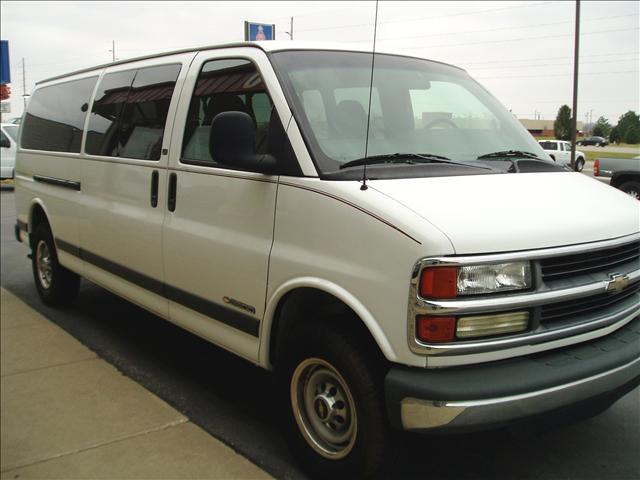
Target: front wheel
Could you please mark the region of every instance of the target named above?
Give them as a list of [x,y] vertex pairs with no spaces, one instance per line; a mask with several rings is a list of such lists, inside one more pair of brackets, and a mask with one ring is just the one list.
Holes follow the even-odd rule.
[[580,172],[583,170],[585,162],[584,159],[580,158],[579,157],[576,161],[575,167],[575,171]]
[[283,413],[287,442],[304,469],[314,478],[366,478],[379,474],[391,455],[391,434],[386,418],[383,390],[383,373],[378,364],[354,338],[328,326],[324,323],[322,327],[306,326],[298,328],[287,343],[286,352],[277,368],[277,375],[282,402],[287,407]]
[[80,280],[79,276],[59,264],[56,247],[50,230],[46,224],[40,224],[35,229],[32,239],[32,267],[35,283],[40,297],[45,304],[53,306],[61,306],[71,303],[78,294]]

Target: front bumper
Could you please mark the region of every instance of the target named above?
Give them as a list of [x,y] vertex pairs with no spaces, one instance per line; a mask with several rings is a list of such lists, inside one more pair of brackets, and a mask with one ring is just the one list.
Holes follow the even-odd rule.
[[614,400],[640,384],[640,317],[610,335],[596,340],[549,352],[489,364],[433,370],[398,367],[391,370],[385,380],[386,394],[389,418],[395,426],[407,430],[432,432],[480,429],[503,425],[608,395]]

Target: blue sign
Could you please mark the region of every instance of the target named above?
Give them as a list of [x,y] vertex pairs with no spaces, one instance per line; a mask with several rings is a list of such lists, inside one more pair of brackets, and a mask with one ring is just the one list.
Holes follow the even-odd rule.
[[9,54],[8,41],[4,40],[0,40],[0,84],[7,84],[11,83],[10,72]]
[[245,40],[250,41],[275,40],[275,24],[270,24],[254,23],[245,21]]

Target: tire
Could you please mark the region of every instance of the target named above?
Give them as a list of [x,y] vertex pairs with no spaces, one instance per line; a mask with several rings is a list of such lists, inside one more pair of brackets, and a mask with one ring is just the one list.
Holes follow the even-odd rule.
[[584,159],[582,158],[578,158],[577,160],[576,158],[575,170],[576,172],[580,172],[583,170],[585,163]]
[[55,244],[49,227],[45,224],[41,224],[36,227],[32,239],[32,267],[34,279],[40,298],[45,304],[56,307],[70,304],[76,297],[79,291],[80,277],[59,264]]
[[380,474],[393,457],[392,436],[387,420],[383,389],[383,384],[385,369],[357,340],[358,336],[344,333],[324,321],[314,325],[303,325],[294,330],[284,348],[281,358],[276,367],[276,378],[281,406],[287,407],[282,411],[285,437],[290,448],[306,473],[314,478],[371,478]]
[[550,158],[555,162],[556,160],[554,155],[549,155]]
[[628,181],[617,187],[622,191],[635,198],[640,201],[640,182],[634,181]]

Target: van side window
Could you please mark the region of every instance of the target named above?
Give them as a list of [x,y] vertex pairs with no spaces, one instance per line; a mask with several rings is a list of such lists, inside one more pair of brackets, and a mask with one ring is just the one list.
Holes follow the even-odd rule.
[[149,160],[159,160],[168,111],[175,85],[181,66],[175,64],[107,74],[100,84],[92,110],[87,138],[86,150],[87,154]]
[[91,111],[85,148],[86,154],[108,156],[117,156],[118,150],[118,123],[131,85],[135,75],[135,69],[130,71],[110,73],[105,75],[100,82]]
[[83,129],[89,102],[98,76],[96,76],[40,88],[36,90],[31,98],[22,126],[21,147],[27,149],[76,153],[80,152]]
[[119,129],[119,157],[153,160],[158,160],[160,156],[163,138],[169,107],[177,78],[180,71],[180,65],[165,65],[157,67],[145,68],[138,71],[131,87],[122,116]]
[[208,164],[216,165],[211,155],[209,142],[212,120],[219,113],[233,111],[245,112],[251,116],[256,127],[256,148],[259,153],[266,153],[268,149],[270,127],[274,113],[273,105],[262,79],[257,69],[249,60],[239,59],[223,59],[206,62],[201,69],[190,104],[182,148],[182,163]]

